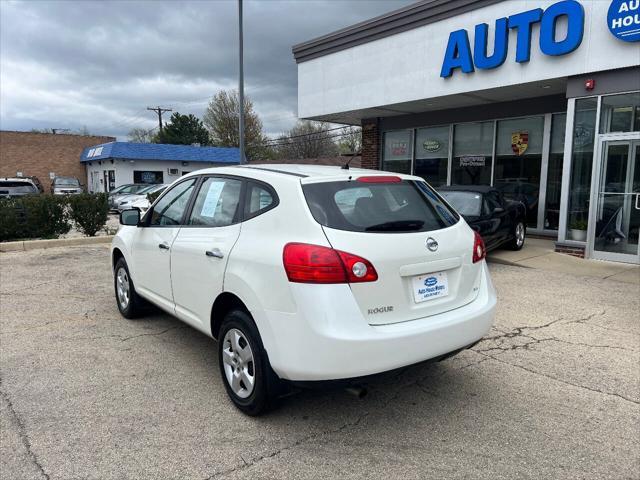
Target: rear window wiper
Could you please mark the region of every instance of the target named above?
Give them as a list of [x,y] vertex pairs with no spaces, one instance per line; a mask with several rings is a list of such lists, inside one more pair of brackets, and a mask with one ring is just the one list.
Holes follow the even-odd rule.
[[422,228],[425,222],[421,220],[400,220],[398,221],[391,221],[370,226],[365,228],[365,231],[405,231],[418,230]]

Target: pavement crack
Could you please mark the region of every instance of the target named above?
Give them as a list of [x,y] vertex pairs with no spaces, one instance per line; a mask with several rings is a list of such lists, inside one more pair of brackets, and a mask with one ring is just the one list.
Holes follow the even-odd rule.
[[137,334],[135,335],[125,336],[118,334],[114,334],[104,335],[92,337],[70,337],[65,340],[69,340],[75,341],[82,340],[99,340],[103,339],[110,338],[120,339],[121,342],[125,342],[130,340],[136,338],[147,336],[159,336],[167,333],[174,330],[190,328],[186,325],[177,325],[165,329],[160,331],[144,333]]
[[[513,328],[511,331],[504,331],[494,327],[501,334],[486,337],[482,339],[481,344],[488,342],[494,341],[498,344],[485,348],[474,348],[473,351],[480,353],[484,353],[497,351],[502,352],[517,350],[522,349],[526,350],[541,343],[552,341],[573,345],[594,348],[604,348],[629,351],[637,351],[623,347],[608,345],[602,345],[574,342],[559,339],[555,337],[538,338],[530,334],[530,332],[548,328],[562,321],[564,317],[560,317],[544,324],[536,326],[522,326]],[[597,316],[605,315],[606,309],[601,312],[597,312],[578,319],[566,321],[561,325],[576,324],[593,325],[587,322]],[[510,344],[506,341],[516,338],[526,339],[530,340],[525,343]]]
[[57,278],[56,280],[52,280],[32,285],[27,286],[7,292],[0,292],[0,296],[3,295],[12,295],[18,292],[22,292],[26,290],[30,290],[35,288],[49,284],[58,282]]
[[322,431],[308,435],[292,443],[281,448],[247,461],[240,455],[243,464],[210,475],[204,480],[211,480],[224,477],[225,476],[254,466],[265,460],[275,457],[289,450],[321,437],[341,432],[347,428],[359,425],[371,412],[368,411],[357,417],[354,421],[346,422],[338,427],[331,429]]
[[32,448],[31,442],[27,433],[25,424],[16,411],[8,394],[2,388],[2,380],[0,377],[0,397],[6,402],[8,411],[11,416],[18,427],[18,434],[25,448],[29,458],[38,470],[43,478],[49,480],[50,476],[46,472]]
[[616,393],[608,392],[583,385],[570,382],[551,375],[546,374],[520,365],[508,362],[500,358],[478,351],[475,352],[486,356],[496,361],[509,366],[523,370],[532,374],[540,376],[571,386],[587,390],[596,393],[607,396],[615,397],[634,404],[636,405],[640,405],[640,401],[635,400],[626,396]]

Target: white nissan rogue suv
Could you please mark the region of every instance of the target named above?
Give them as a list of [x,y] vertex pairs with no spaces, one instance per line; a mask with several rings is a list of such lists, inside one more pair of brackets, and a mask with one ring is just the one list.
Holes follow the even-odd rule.
[[282,380],[303,382],[358,378],[454,353],[475,343],[489,330],[493,320],[497,297],[487,269],[483,239],[420,177],[376,171],[325,166],[287,165],[253,165],[204,169],[182,177],[165,190],[141,219],[138,209],[121,212],[121,228],[112,243],[112,263],[117,304],[124,318],[137,317],[147,300],[218,341],[218,355],[221,375],[230,399],[242,411],[253,416],[272,406]]

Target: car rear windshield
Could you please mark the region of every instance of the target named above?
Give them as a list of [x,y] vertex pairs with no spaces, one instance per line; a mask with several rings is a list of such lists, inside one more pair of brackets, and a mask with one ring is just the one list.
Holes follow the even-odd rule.
[[444,228],[454,224],[460,219],[425,182],[403,180],[399,182],[383,183],[366,183],[355,181],[344,181],[315,183],[303,185],[303,191],[311,212],[317,222],[327,227],[342,230],[374,233],[428,231]]
[[480,216],[482,204],[482,195],[476,192],[462,191],[441,191],[439,192],[457,211],[457,212],[464,216]]

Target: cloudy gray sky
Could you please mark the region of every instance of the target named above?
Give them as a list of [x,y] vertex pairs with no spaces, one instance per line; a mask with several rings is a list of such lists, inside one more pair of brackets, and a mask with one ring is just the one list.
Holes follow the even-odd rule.
[[[124,140],[131,127],[152,128],[157,125],[157,117],[145,107],[160,105],[184,113],[202,114],[210,97],[218,90],[237,87],[237,4],[235,0],[165,1],[0,1],[0,128],[6,130],[29,130],[33,128],[68,128],[75,130],[86,126],[91,133],[117,136]],[[409,4],[412,0],[245,0],[245,91],[252,99],[268,134],[275,135],[291,127],[296,120],[297,70],[291,51],[292,45]]]

